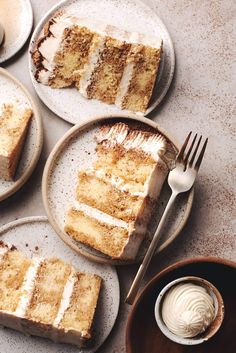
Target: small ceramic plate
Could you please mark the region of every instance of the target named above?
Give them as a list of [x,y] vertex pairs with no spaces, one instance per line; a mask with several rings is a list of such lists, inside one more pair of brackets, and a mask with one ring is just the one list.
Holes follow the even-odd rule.
[[24,146],[19,163],[14,180],[15,181],[6,181],[0,178],[0,202],[14,193],[28,180],[36,165],[40,155],[42,147],[43,139],[42,123],[39,111],[30,94],[21,83],[4,69],[0,68],[0,111],[3,103],[18,103],[26,107],[30,107],[33,111],[33,116],[32,116],[29,128]]
[[14,55],[22,48],[30,34],[32,28],[33,22],[33,14],[31,4],[29,0],[1,0],[0,22],[4,29],[5,34],[3,43],[0,47],[0,63],[2,63],[9,59]]
[[53,89],[37,82],[34,77],[35,68],[30,53],[34,50],[35,44],[41,33],[44,25],[54,14],[58,9],[64,9],[69,13],[79,17],[90,17],[96,20],[101,20],[102,14],[105,14],[105,22],[109,23],[129,31],[144,33],[148,35],[157,35],[162,37],[163,41],[163,58],[151,101],[148,109],[145,114],[146,115],[154,109],[163,99],[171,83],[174,71],[175,61],[174,50],[170,36],[165,26],[158,16],[152,10],[139,0],[105,0],[101,1],[93,0],[64,0],[52,8],[42,19],[34,31],[31,41],[29,51],[29,65],[32,81],[37,93],[42,100],[52,111],[65,120],[74,124],[85,122],[92,116],[96,115],[98,111],[101,114],[115,114],[122,111],[114,105],[109,105],[96,100],[89,100],[81,96],[75,88]]
[[102,277],[103,283],[99,305],[97,309],[94,328],[95,332],[95,339],[92,348],[83,349],[70,345],[54,343],[44,338],[34,337],[27,337],[16,331],[9,329],[1,329],[0,336],[0,342],[1,352],[8,353],[21,353],[25,352],[36,353],[91,353],[95,352],[108,336],[115,322],[118,313],[120,296],[119,283],[117,274],[115,269],[107,265],[106,266],[92,263],[64,245],[64,244],[58,237],[48,222],[46,217],[28,217],[13,222],[6,225],[0,229],[0,239],[15,245],[20,250],[29,257],[35,256],[50,257],[58,257],[65,261],[70,263],[76,268],[82,271],[96,274]]
[[[95,135],[104,123],[122,121],[132,126],[137,125],[143,129],[148,129],[152,128],[161,132],[173,145],[177,146],[176,142],[162,129],[154,122],[146,118],[120,114],[112,117],[95,117],[88,122],[71,128],[55,146],[49,157],[45,167],[42,186],[44,205],[50,222],[58,234],[70,247],[95,261],[117,265],[127,264],[132,262],[115,260],[81,243],[75,241],[63,231],[65,213],[74,199],[78,170],[85,169],[91,167],[96,157],[95,147],[96,147]],[[182,229],[189,215],[193,200],[193,190],[189,193],[180,195],[176,203],[173,211],[166,227],[157,252],[159,252],[167,247],[176,237]],[[143,258],[150,243],[151,237],[163,212],[168,200],[170,196],[170,189],[166,183],[163,189],[160,197],[157,210],[151,226],[150,232],[145,241],[143,242],[135,262],[140,262]]]
[[[138,297],[133,306],[129,316],[126,331],[126,345],[127,353],[188,353],[192,352],[201,353],[232,353],[235,349],[236,306],[236,286],[232,284],[235,282],[236,274],[236,263],[231,261],[214,257],[198,257],[177,262],[163,270],[157,275],[147,284]],[[154,312],[155,303],[158,296],[162,289],[169,283],[179,278],[188,276],[195,276],[200,277],[210,282],[215,286],[222,296],[224,302],[225,312],[224,320],[218,332],[208,341],[193,347],[181,345],[168,339],[161,331],[158,326],[155,319]]]

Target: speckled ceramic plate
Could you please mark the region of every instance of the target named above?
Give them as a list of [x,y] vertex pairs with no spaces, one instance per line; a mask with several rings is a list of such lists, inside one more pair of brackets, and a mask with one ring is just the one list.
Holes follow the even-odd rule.
[[8,224],[0,228],[0,239],[13,244],[20,250],[28,256],[58,257],[70,263],[76,268],[82,271],[96,274],[102,277],[103,283],[99,305],[97,309],[94,328],[95,338],[93,346],[88,349],[80,349],[72,345],[60,344],[56,344],[45,338],[33,337],[27,337],[16,331],[9,329],[0,329],[0,349],[1,353],[21,353],[25,352],[36,353],[91,353],[95,352],[108,336],[115,322],[118,313],[120,296],[119,283],[117,274],[115,269],[107,265],[101,265],[92,263],[69,248],[60,240],[48,222],[46,217],[30,217],[21,219]]
[[29,50],[29,65],[32,81],[37,93],[42,100],[52,111],[65,120],[74,124],[85,122],[92,116],[98,113],[103,114],[115,114],[120,112],[120,109],[114,105],[109,105],[96,100],[88,100],[80,95],[75,88],[53,89],[37,82],[34,77],[35,68],[30,54],[34,49],[35,43],[39,37],[45,24],[53,15],[58,9],[64,9],[68,12],[79,17],[87,17],[89,16],[95,20],[101,20],[102,14],[105,14],[105,21],[126,30],[144,33],[148,35],[157,35],[162,37],[163,41],[163,56],[157,80],[149,107],[145,114],[146,115],[152,111],[163,99],[171,83],[174,71],[175,61],[174,51],[171,39],[165,26],[158,16],[152,10],[139,0],[64,0],[52,8],[42,19],[36,28],[33,34]]
[[33,114],[20,160],[16,173],[14,181],[6,181],[0,178],[0,202],[14,193],[27,181],[34,169],[40,156],[43,140],[42,122],[39,111],[30,94],[22,84],[5,70],[0,67],[0,111],[3,103],[12,103],[16,102],[24,106],[29,107],[33,110]]
[[[96,145],[95,136],[102,124],[113,121],[123,121],[131,125],[137,125],[144,129],[148,129],[153,128],[160,131],[174,145],[178,147],[174,139],[155,123],[147,118],[141,117],[123,115],[119,115],[111,117],[106,116],[93,118],[88,122],[71,128],[55,146],[48,159],[45,167],[42,186],[44,205],[50,222],[60,237],[72,248],[78,252],[95,261],[117,265],[124,265],[132,262],[114,260],[107,256],[81,243],[75,241],[63,231],[65,213],[74,199],[75,190],[77,181],[78,170],[87,168],[91,166],[95,158],[96,154],[95,149]],[[190,213],[193,200],[193,189],[190,193],[186,193],[179,196],[173,210],[163,234],[157,253],[166,248],[177,236],[184,226]],[[166,183],[161,194],[155,216],[151,223],[150,231],[141,246],[135,262],[141,262],[150,243],[151,237],[158,223],[170,196],[170,188]]]
[[14,55],[22,48],[30,34],[32,28],[33,22],[33,14],[31,5],[30,0],[0,0],[0,23],[3,25],[5,33],[4,40],[0,48],[0,63],[1,63],[9,59]]

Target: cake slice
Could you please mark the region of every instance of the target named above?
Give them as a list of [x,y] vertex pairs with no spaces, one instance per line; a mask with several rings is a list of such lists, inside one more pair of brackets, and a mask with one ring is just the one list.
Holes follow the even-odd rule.
[[104,174],[99,173],[96,171],[81,171],[79,174],[79,178],[76,193],[76,199],[80,202],[84,203],[116,218],[127,222],[135,220],[139,215],[139,214],[144,212],[148,202],[151,202],[140,192],[133,193],[120,187],[117,182],[108,177]]
[[129,224],[121,220],[112,217],[107,214],[100,212],[94,208],[91,208],[85,204],[79,203],[75,203],[67,212],[65,220],[65,231],[73,238],[77,241],[81,242],[113,258],[120,259],[131,259],[136,255],[139,246],[142,240],[142,235],[137,232],[134,232],[134,224]]
[[[32,55],[33,60],[36,67],[35,76],[37,80],[54,88],[61,88],[71,86],[75,81],[75,77],[78,82],[79,78],[78,73],[83,67],[87,61],[90,47],[92,44],[95,33],[89,30],[88,28],[79,26],[76,18],[61,12],[58,12],[46,25],[44,28],[44,32],[36,44],[36,48]],[[73,75],[77,72],[77,75]]]
[[160,38],[123,30],[112,25],[91,19],[77,18],[63,12],[57,12],[46,25],[43,33],[37,42],[32,57],[36,68],[35,75],[36,80],[57,89],[74,85],[84,97],[91,99],[97,99],[105,103],[118,105],[122,109],[145,112],[148,106],[152,93],[160,63],[162,51],[162,42]]
[[127,109],[131,111],[136,111],[145,112],[148,107],[149,102],[151,98],[156,78],[160,63],[162,50],[162,45],[153,47],[139,44],[134,44],[131,49],[127,57],[127,63],[124,71],[123,76],[116,99],[115,103],[123,109]]
[[26,334],[40,336],[49,338],[56,342],[64,342],[74,344],[80,347],[84,346],[92,339],[92,327],[96,308],[99,296],[101,284],[101,278],[95,275],[78,272],[70,265],[57,258],[48,259],[38,258],[28,259],[14,247],[0,241],[0,324],[20,331]]
[[0,116],[0,177],[10,181],[14,178],[17,167],[26,136],[29,124],[32,114],[32,110],[29,108],[22,108],[15,104],[5,104],[2,108],[2,113]]
[[97,99],[109,104],[114,104],[119,86],[122,76],[126,62],[127,56],[129,52],[130,48],[130,44],[111,37],[106,37],[103,50],[98,61],[96,66],[93,71],[90,78],[90,82],[86,90],[87,98],[92,98]]
[[92,169],[79,171],[76,193],[76,200],[67,213],[65,219],[65,231],[74,239],[92,247],[113,258],[131,260],[135,258],[147,231],[148,224],[152,216],[164,181],[168,172],[168,167],[165,157],[168,150],[168,141],[160,134],[146,131],[130,129],[128,125],[121,123],[102,126],[97,137],[98,144],[96,150],[98,152]]

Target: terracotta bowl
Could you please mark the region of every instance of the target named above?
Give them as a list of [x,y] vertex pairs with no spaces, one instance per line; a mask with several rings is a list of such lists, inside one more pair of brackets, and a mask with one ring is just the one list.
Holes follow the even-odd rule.
[[[199,257],[178,262],[163,270],[150,281],[139,295],[133,306],[129,316],[126,331],[126,343],[127,353],[223,353],[231,353],[235,352],[236,305],[236,288],[235,284],[236,274],[236,263],[234,262],[214,257]],[[194,346],[186,345],[181,345],[168,339],[159,328],[156,322],[154,312],[155,303],[158,295],[167,284],[176,279],[184,276],[195,276],[203,278],[211,283],[218,289],[222,296],[225,308],[225,316],[222,324],[218,332],[209,340],[199,345]]]
[[[163,334],[174,342],[186,345],[193,345],[200,344],[208,340],[215,335],[215,334],[220,328],[222,324],[224,316],[224,303],[221,295],[216,287],[211,283],[200,277],[192,276],[186,276],[177,279],[169,283],[162,289],[157,298],[155,305],[155,317],[158,325]],[[169,330],[163,321],[161,312],[162,306],[163,301],[168,291],[174,286],[181,283],[188,283],[186,282],[195,284],[201,286],[206,289],[208,293],[212,298],[214,305],[215,312],[213,321],[207,330],[200,334],[195,337],[187,338],[181,337],[176,335]]]

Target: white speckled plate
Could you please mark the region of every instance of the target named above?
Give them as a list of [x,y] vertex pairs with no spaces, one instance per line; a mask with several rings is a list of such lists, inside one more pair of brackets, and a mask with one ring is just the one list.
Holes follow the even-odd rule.
[[[173,145],[177,147],[176,141],[154,122],[146,118],[132,115],[124,115],[120,114],[112,117],[105,116],[92,118],[89,122],[75,126],[69,130],[59,142],[55,146],[48,159],[44,170],[42,188],[44,205],[50,222],[60,237],[73,249],[94,261],[119,265],[127,264],[132,262],[115,260],[81,243],[75,241],[63,231],[65,214],[75,197],[78,169],[85,169],[91,166],[95,158],[96,153],[95,151],[96,143],[94,138],[102,124],[113,121],[124,121],[130,125],[139,124],[142,128],[150,130],[150,127],[160,131]],[[193,189],[190,193],[186,193],[179,196],[175,204],[174,209],[165,228],[157,253],[166,248],[177,236],[184,226],[189,216],[193,200]],[[135,262],[140,262],[143,258],[148,246],[150,242],[151,236],[163,212],[165,206],[170,196],[170,189],[166,183],[160,196],[157,210],[151,225],[149,235],[142,244]]]
[[96,314],[94,327],[95,333],[95,339],[91,348],[83,349],[70,345],[62,344],[56,344],[45,338],[33,337],[27,337],[16,331],[9,329],[0,329],[0,353],[24,353],[28,352],[33,353],[91,353],[95,352],[108,336],[115,322],[118,313],[120,296],[119,283],[117,274],[115,269],[110,266],[95,264],[86,259],[64,245],[64,244],[58,237],[48,222],[46,217],[39,216],[37,217],[30,217],[21,219],[8,224],[0,228],[0,239],[15,245],[20,250],[28,256],[58,257],[70,263],[76,268],[82,271],[96,274],[102,277],[103,281],[103,285],[100,299]]
[[116,114],[121,111],[117,106],[106,104],[97,100],[88,100],[80,95],[75,88],[53,89],[37,82],[34,77],[35,68],[30,54],[34,49],[35,43],[39,37],[45,24],[53,15],[58,9],[64,9],[68,12],[79,17],[87,17],[89,16],[95,20],[100,20],[105,16],[105,21],[124,29],[152,35],[157,35],[162,37],[163,41],[163,57],[150,105],[145,115],[151,112],[163,99],[171,83],[174,71],[175,61],[174,51],[172,42],[166,27],[154,11],[138,0],[64,0],[52,8],[42,19],[34,31],[31,41],[29,51],[29,65],[32,81],[37,93],[42,100],[52,111],[65,120],[74,124],[88,121],[89,118],[97,114]]
[[39,111],[30,94],[22,84],[15,78],[9,74],[7,70],[0,68],[0,111],[3,104],[6,103],[12,103],[16,102],[22,106],[31,107],[33,111],[33,114],[20,160],[16,173],[14,181],[6,181],[0,178],[0,202],[14,193],[28,180],[36,165],[40,155],[42,147],[43,139],[42,123]]
[[5,32],[4,40],[0,48],[0,63],[4,62],[9,59],[14,55],[22,48],[30,34],[32,28],[33,22],[33,14],[31,5],[30,0],[0,0],[0,22],[4,28]]

